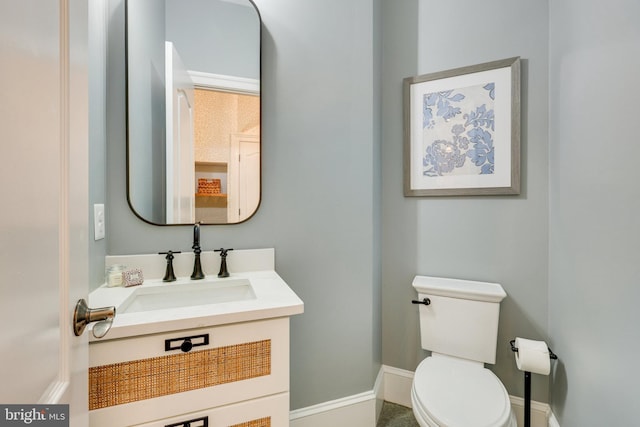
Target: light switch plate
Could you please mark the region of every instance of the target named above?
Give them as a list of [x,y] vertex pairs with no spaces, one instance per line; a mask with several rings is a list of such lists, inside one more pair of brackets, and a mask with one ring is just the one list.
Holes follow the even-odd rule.
[[105,217],[104,204],[94,204],[94,239],[97,241],[105,238]]

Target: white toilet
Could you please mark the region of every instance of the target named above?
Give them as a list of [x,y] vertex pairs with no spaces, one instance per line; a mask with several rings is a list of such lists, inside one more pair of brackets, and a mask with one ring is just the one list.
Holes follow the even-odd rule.
[[418,300],[427,303],[419,305],[421,337],[422,348],[432,351],[432,355],[421,362],[415,372],[411,395],[414,415],[421,427],[517,427],[516,420],[511,408],[508,394],[504,386],[494,373],[484,367],[484,363],[495,364],[499,311],[499,305],[506,295],[500,284],[420,276],[416,276],[412,284],[418,293]]

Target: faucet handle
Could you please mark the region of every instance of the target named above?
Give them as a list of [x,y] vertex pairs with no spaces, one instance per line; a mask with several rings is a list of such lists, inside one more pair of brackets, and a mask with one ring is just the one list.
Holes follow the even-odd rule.
[[235,250],[232,248],[227,248],[229,249],[221,248],[219,249],[214,249],[214,252],[220,252],[220,256],[223,258],[225,258],[227,256],[227,252],[230,251]]
[[227,252],[233,250],[233,248],[226,249],[222,248],[218,249],[215,249],[214,252],[220,252],[221,259],[220,270],[218,274],[218,277],[222,278],[227,277],[230,275],[227,268],[226,260]]
[[166,259],[174,259],[173,254],[178,254],[182,252],[180,251],[176,251],[168,250],[170,251],[162,252],[158,252],[158,254],[165,254],[167,255]]
[[181,251],[172,251],[170,250],[166,252],[160,252],[157,254],[164,254],[166,255],[167,265],[165,275],[163,278],[164,283],[165,282],[171,282],[176,280],[176,277],[173,268],[172,261],[174,258],[174,254],[179,253],[181,253]]

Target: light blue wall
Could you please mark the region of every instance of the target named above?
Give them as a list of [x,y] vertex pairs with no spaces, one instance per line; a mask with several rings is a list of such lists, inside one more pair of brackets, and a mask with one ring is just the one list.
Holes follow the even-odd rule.
[[88,3],[89,26],[89,50],[89,124],[89,207],[88,211],[89,221],[89,280],[92,288],[104,282],[104,258],[106,253],[107,243],[106,239],[94,241],[94,204],[104,204],[106,200],[106,96],[107,46],[107,14],[106,0],[96,0]]
[[607,2],[586,2],[575,0],[555,0],[550,3],[550,114],[551,120],[550,143],[550,255],[549,326],[553,347],[560,359],[554,374],[552,397],[553,410],[563,427],[627,426],[638,425],[638,380],[637,365],[640,286],[640,166],[640,146],[635,130],[639,110],[637,101],[640,97],[640,27],[637,19],[640,15],[640,3],[635,0],[615,0]]
[[[516,367],[508,341],[518,336],[534,339],[547,339],[548,205],[548,29],[548,8],[546,2],[532,1],[490,0],[482,2],[444,2],[432,0],[384,1],[383,18],[383,172],[382,215],[383,343],[383,363],[413,371],[426,354],[420,347],[417,308],[409,303],[416,295],[410,283],[416,274],[496,282],[504,287],[508,295],[501,305],[496,365],[492,367],[512,395],[523,396],[523,375]],[[505,58],[514,56],[522,57],[522,190],[519,196],[486,197],[404,198],[402,190],[402,78]],[[533,399],[540,401],[548,401],[548,378],[535,376],[533,383]]]
[[165,10],[165,3],[155,0],[137,0],[129,2],[127,14],[129,28],[142,29],[128,32],[128,82],[129,102],[131,112],[128,131],[132,138],[137,141],[129,152],[129,160],[136,165],[135,172],[131,174],[130,187],[132,205],[139,215],[155,223],[164,223],[166,216],[166,176],[165,172],[166,154],[166,104],[165,81],[165,28],[164,24]]
[[[379,39],[374,39],[374,3],[368,0],[305,2],[297,0],[265,0],[257,2],[263,20],[263,160],[263,199],[257,214],[246,223],[230,226],[204,226],[201,233],[203,249],[275,247],[277,271],[305,302],[305,313],[291,320],[291,404],[293,409],[371,390],[380,362],[380,312],[379,219],[380,169],[374,166],[380,163],[379,97],[377,93],[378,73],[373,62],[380,59],[373,46],[379,46]],[[112,0],[113,11],[110,21],[107,166],[109,254],[151,253],[168,249],[190,251],[192,232],[189,226],[156,227],[142,222],[133,215],[126,203],[123,27],[124,11],[120,0]]]
[[[220,0],[166,0],[166,28],[167,40],[172,41],[188,70],[256,79],[259,78],[260,65],[259,48],[260,29],[259,20],[254,8]],[[225,58],[224,62],[219,60]]]

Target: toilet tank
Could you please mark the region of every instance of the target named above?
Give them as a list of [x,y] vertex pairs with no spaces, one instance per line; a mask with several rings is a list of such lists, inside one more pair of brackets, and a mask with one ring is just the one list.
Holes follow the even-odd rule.
[[419,305],[421,340],[423,349],[452,356],[491,364],[495,364],[500,303],[506,296],[504,289],[498,283],[492,283],[423,276],[416,276],[412,283],[417,292],[420,301],[427,297],[430,301],[429,305]]

